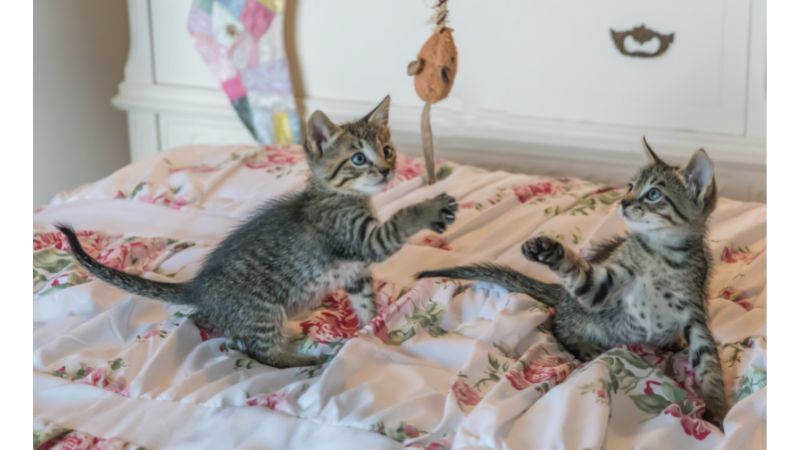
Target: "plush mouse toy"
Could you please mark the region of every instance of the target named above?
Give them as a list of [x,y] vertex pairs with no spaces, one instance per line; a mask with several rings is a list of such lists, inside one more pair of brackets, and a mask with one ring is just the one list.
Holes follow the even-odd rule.
[[457,52],[452,34],[452,29],[446,27],[439,31],[435,31],[425,42],[416,59],[408,64],[408,74],[414,76],[415,89],[419,97],[427,103],[435,103],[447,97],[452,88],[457,69]]
[[457,52],[451,28],[446,27],[447,12],[447,0],[439,0],[434,17],[436,24],[436,29],[423,45],[416,59],[409,64],[407,70],[408,74],[414,77],[414,83],[417,94],[425,103],[423,110],[421,122],[422,141],[427,173],[427,184],[432,184],[436,181],[433,151],[433,142],[430,121],[430,105],[447,97],[452,89],[457,70]]

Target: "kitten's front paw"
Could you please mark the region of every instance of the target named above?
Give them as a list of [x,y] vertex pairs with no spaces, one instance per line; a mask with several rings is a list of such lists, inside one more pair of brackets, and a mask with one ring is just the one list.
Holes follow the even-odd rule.
[[435,197],[422,202],[423,212],[423,216],[427,222],[427,227],[438,233],[443,233],[448,225],[455,221],[455,215],[458,209],[458,205],[455,198],[443,193]]
[[561,262],[564,257],[564,249],[562,244],[556,240],[545,236],[541,236],[529,240],[523,243],[521,250],[524,256],[531,261],[544,264],[553,269]]

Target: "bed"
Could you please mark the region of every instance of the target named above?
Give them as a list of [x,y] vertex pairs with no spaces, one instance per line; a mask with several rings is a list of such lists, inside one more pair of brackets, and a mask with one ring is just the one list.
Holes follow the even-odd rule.
[[545,268],[525,261],[518,248],[530,236],[547,232],[575,249],[624,230],[615,205],[623,190],[578,179],[516,174],[439,161],[439,183],[424,185],[422,161],[401,154],[396,177],[389,188],[373,198],[381,218],[403,206],[445,191],[456,197],[461,207],[456,222],[442,235],[422,231],[390,259],[373,267],[380,315],[361,330],[343,292],[332,292],[320,308],[290,321],[300,336],[294,343],[300,351],[330,356],[324,368],[277,369],[258,364],[241,352],[236,342],[198,327],[187,317],[191,309],[131,295],[96,280],[74,264],[62,236],[51,227],[56,220],[73,223],[86,250],[106,264],[156,280],[179,281],[192,277],[206,253],[261,202],[302,186],[308,170],[299,146],[261,146],[191,146],[178,148],[138,161],[99,181],[62,194],[35,211],[33,237],[33,367],[34,441],[39,448],[279,448],[427,448],[561,448],[574,449],[651,448],[670,449],[763,448],[766,436],[766,204],[721,199],[709,225],[714,267],[708,304],[712,330],[719,343],[727,394],[733,405],[724,423],[725,433],[700,419],[704,407],[697,397],[686,352],[670,353],[640,345],[620,346],[583,365],[561,349],[548,330],[549,310],[530,296],[506,292],[495,286],[438,279],[415,281],[412,276],[418,270],[479,261],[506,263],[534,277],[553,279]]

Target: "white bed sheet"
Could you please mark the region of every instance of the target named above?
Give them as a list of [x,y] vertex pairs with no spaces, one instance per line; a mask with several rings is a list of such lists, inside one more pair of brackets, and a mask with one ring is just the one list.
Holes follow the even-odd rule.
[[335,293],[309,317],[294,317],[293,325],[304,333],[297,345],[303,351],[333,356],[323,370],[276,369],[258,364],[239,351],[235,342],[200,329],[185,317],[191,309],[130,295],[94,279],[73,264],[52,223],[66,220],[82,232],[81,241],[104,262],[153,279],[178,281],[191,277],[205,254],[263,200],[301,187],[308,172],[299,147],[194,147],[177,149],[134,164],[98,182],[61,195],[34,213],[34,433],[63,428],[91,437],[106,446],[135,444],[150,448],[547,448],[658,448],[662,449],[763,448],[766,439],[766,205],[722,199],[711,221],[710,239],[715,265],[709,301],[712,330],[720,345],[727,392],[733,405],[722,431],[701,420],[702,402],[698,401],[686,352],[673,354],[638,345],[615,349],[583,366],[560,348],[547,330],[548,310],[532,298],[493,287],[440,280],[413,281],[412,274],[422,269],[481,261],[505,262],[534,277],[554,279],[544,267],[525,261],[518,246],[533,234],[548,233],[574,248],[624,231],[614,203],[623,192],[581,180],[494,172],[440,162],[441,181],[430,187],[421,183],[422,162],[401,155],[397,182],[373,200],[383,218],[402,207],[445,191],[458,198],[461,207],[457,220],[443,236],[421,231],[394,257],[373,267],[381,314],[370,326],[360,331],[343,292]]

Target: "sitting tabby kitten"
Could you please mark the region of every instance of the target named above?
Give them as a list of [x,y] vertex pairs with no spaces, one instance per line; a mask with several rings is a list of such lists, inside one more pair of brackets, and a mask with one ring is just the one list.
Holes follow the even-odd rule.
[[698,150],[684,168],[672,167],[660,160],[645,141],[645,148],[651,163],[638,173],[621,202],[621,213],[630,230],[628,234],[597,246],[586,260],[550,237],[533,238],[523,244],[522,252],[528,260],[545,264],[560,277],[560,285],[540,282],[504,266],[485,264],[422,272],[419,277],[446,277],[479,280],[498,284],[513,291],[526,293],[556,309],[552,331],[566,348],[583,359],[591,359],[609,348],[626,343],[646,343],[662,347],[673,347],[683,337],[688,340],[691,361],[707,408],[706,417],[719,425],[727,412],[719,357],[714,339],[707,325],[706,298],[710,259],[705,241],[706,221],[716,205],[716,192],[712,162],[703,150]]
[[409,237],[426,227],[440,233],[455,219],[457,203],[446,193],[400,210],[382,224],[376,218],[368,196],[384,188],[394,173],[396,156],[388,124],[389,96],[360,121],[336,126],[319,110],[309,118],[305,152],[312,173],[305,189],[270,202],[223,240],[209,256],[195,278],[185,283],[167,283],[151,281],[103,266],[84,252],[73,230],[66,225],[57,226],[67,237],[75,257],[87,270],[99,278],[129,292],[174,303],[194,305],[197,309],[194,320],[221,329],[226,335],[243,340],[249,354],[262,363],[278,367],[303,366],[317,363],[317,357],[292,353],[281,347],[288,340],[281,328],[288,314],[317,306],[324,295],[339,287],[345,287],[362,326],[369,322],[375,313],[369,263],[384,260],[397,251]]

